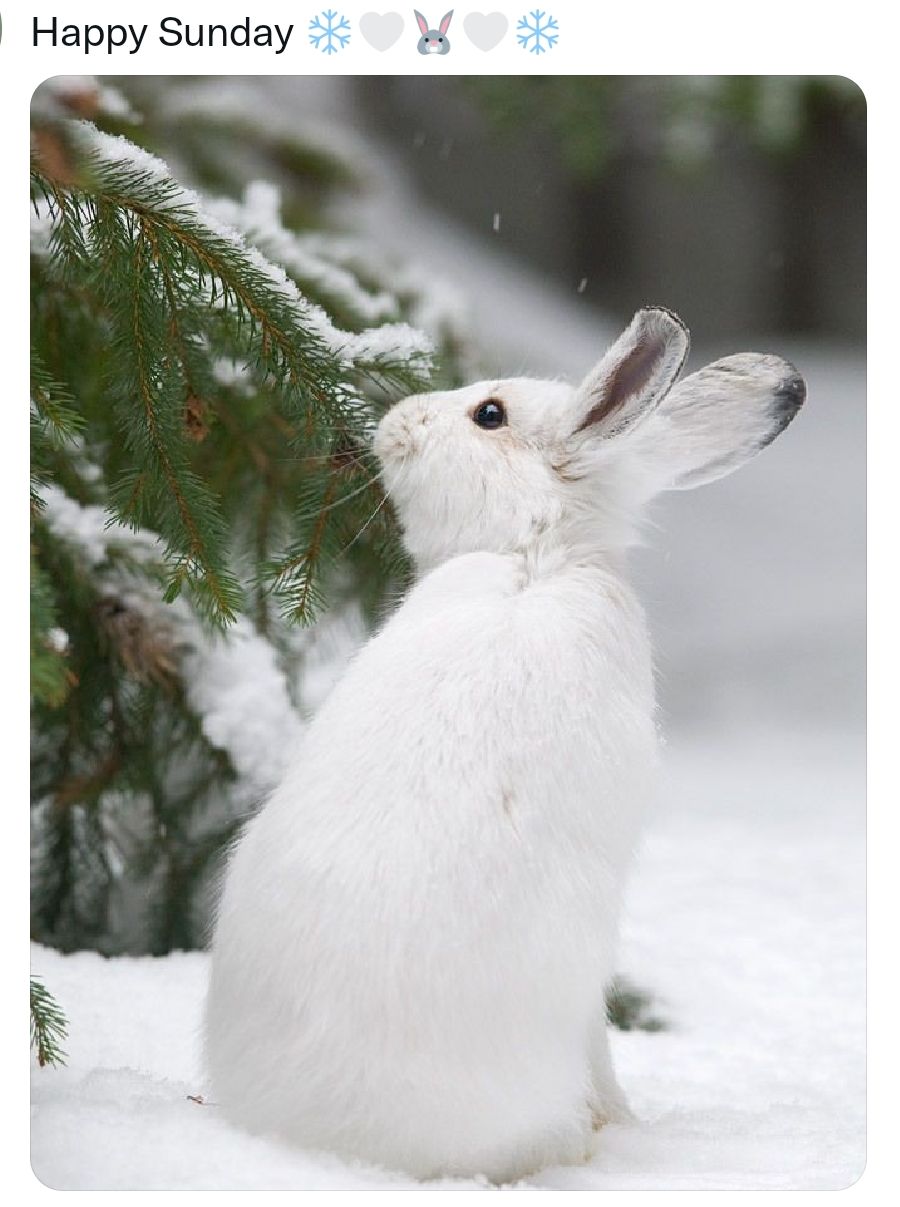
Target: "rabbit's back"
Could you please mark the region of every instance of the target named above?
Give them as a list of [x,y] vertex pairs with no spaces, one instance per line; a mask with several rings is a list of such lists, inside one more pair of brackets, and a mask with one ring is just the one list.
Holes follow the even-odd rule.
[[479,1171],[505,1176],[548,1160],[576,1159],[589,1126],[586,1046],[602,1012],[621,881],[653,763],[652,685],[643,619],[631,594],[614,575],[585,570],[530,581],[519,558],[476,554],[455,559],[425,578],[383,630],[361,651],[308,730],[292,772],[248,829],[232,860],[220,909],[207,1014],[207,1050],[217,1101],[251,1127],[422,1173]]

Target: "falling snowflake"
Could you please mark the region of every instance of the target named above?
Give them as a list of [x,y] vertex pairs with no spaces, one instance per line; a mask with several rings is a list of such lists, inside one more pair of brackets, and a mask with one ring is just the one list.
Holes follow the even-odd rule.
[[326,54],[333,54],[344,48],[350,40],[350,24],[347,18],[333,10],[325,10],[309,21],[309,41],[317,49]]
[[558,39],[558,23],[555,17],[549,15],[543,10],[533,10],[528,14],[522,16],[519,20],[517,27],[517,36],[519,44],[527,51],[537,54],[544,53],[553,47]]

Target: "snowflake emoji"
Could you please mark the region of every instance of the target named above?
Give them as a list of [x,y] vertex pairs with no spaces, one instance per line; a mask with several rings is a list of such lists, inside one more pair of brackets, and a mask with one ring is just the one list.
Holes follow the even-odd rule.
[[533,10],[519,19],[517,27],[517,38],[520,45],[525,50],[535,54],[544,53],[552,48],[558,40],[558,23],[555,17],[548,14],[543,10]]
[[347,18],[333,10],[325,10],[309,21],[309,41],[317,49],[326,54],[333,54],[344,48],[350,40],[350,24]]

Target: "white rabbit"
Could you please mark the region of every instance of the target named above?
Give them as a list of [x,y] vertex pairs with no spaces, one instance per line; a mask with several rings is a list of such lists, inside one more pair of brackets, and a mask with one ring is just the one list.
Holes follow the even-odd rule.
[[794,367],[777,357],[743,354],[712,364],[671,389],[688,351],[688,333],[674,314],[645,308],[579,386],[516,378],[408,398],[388,411],[374,445],[420,577],[403,604],[355,658],[307,730],[284,781],[247,828],[231,859],[217,920],[206,1019],[206,1052],[214,1097],[227,1115],[251,1130],[425,1176],[483,1174],[496,1182],[518,1178],[542,1166],[588,1159],[600,1124],[630,1117],[609,1059],[604,992],[611,978],[620,894],[654,772],[656,742],[651,654],[642,612],[624,576],[623,556],[644,505],[660,489],[693,485],[728,473],[775,437],[801,407],[806,387]]

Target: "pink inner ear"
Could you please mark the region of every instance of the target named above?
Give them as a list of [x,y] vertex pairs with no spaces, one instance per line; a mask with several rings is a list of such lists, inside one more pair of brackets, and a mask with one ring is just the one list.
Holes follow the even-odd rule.
[[426,19],[419,12],[414,10],[417,23],[420,30],[423,35],[428,32],[428,25]]
[[590,426],[609,419],[624,408],[630,399],[635,398],[648,383],[665,354],[666,348],[665,342],[659,335],[642,343],[638,343],[615,368],[606,384],[601,398],[588,414],[577,430],[581,431]]
[[440,34],[446,34],[454,11],[452,10],[444,16],[441,21],[439,27]]

